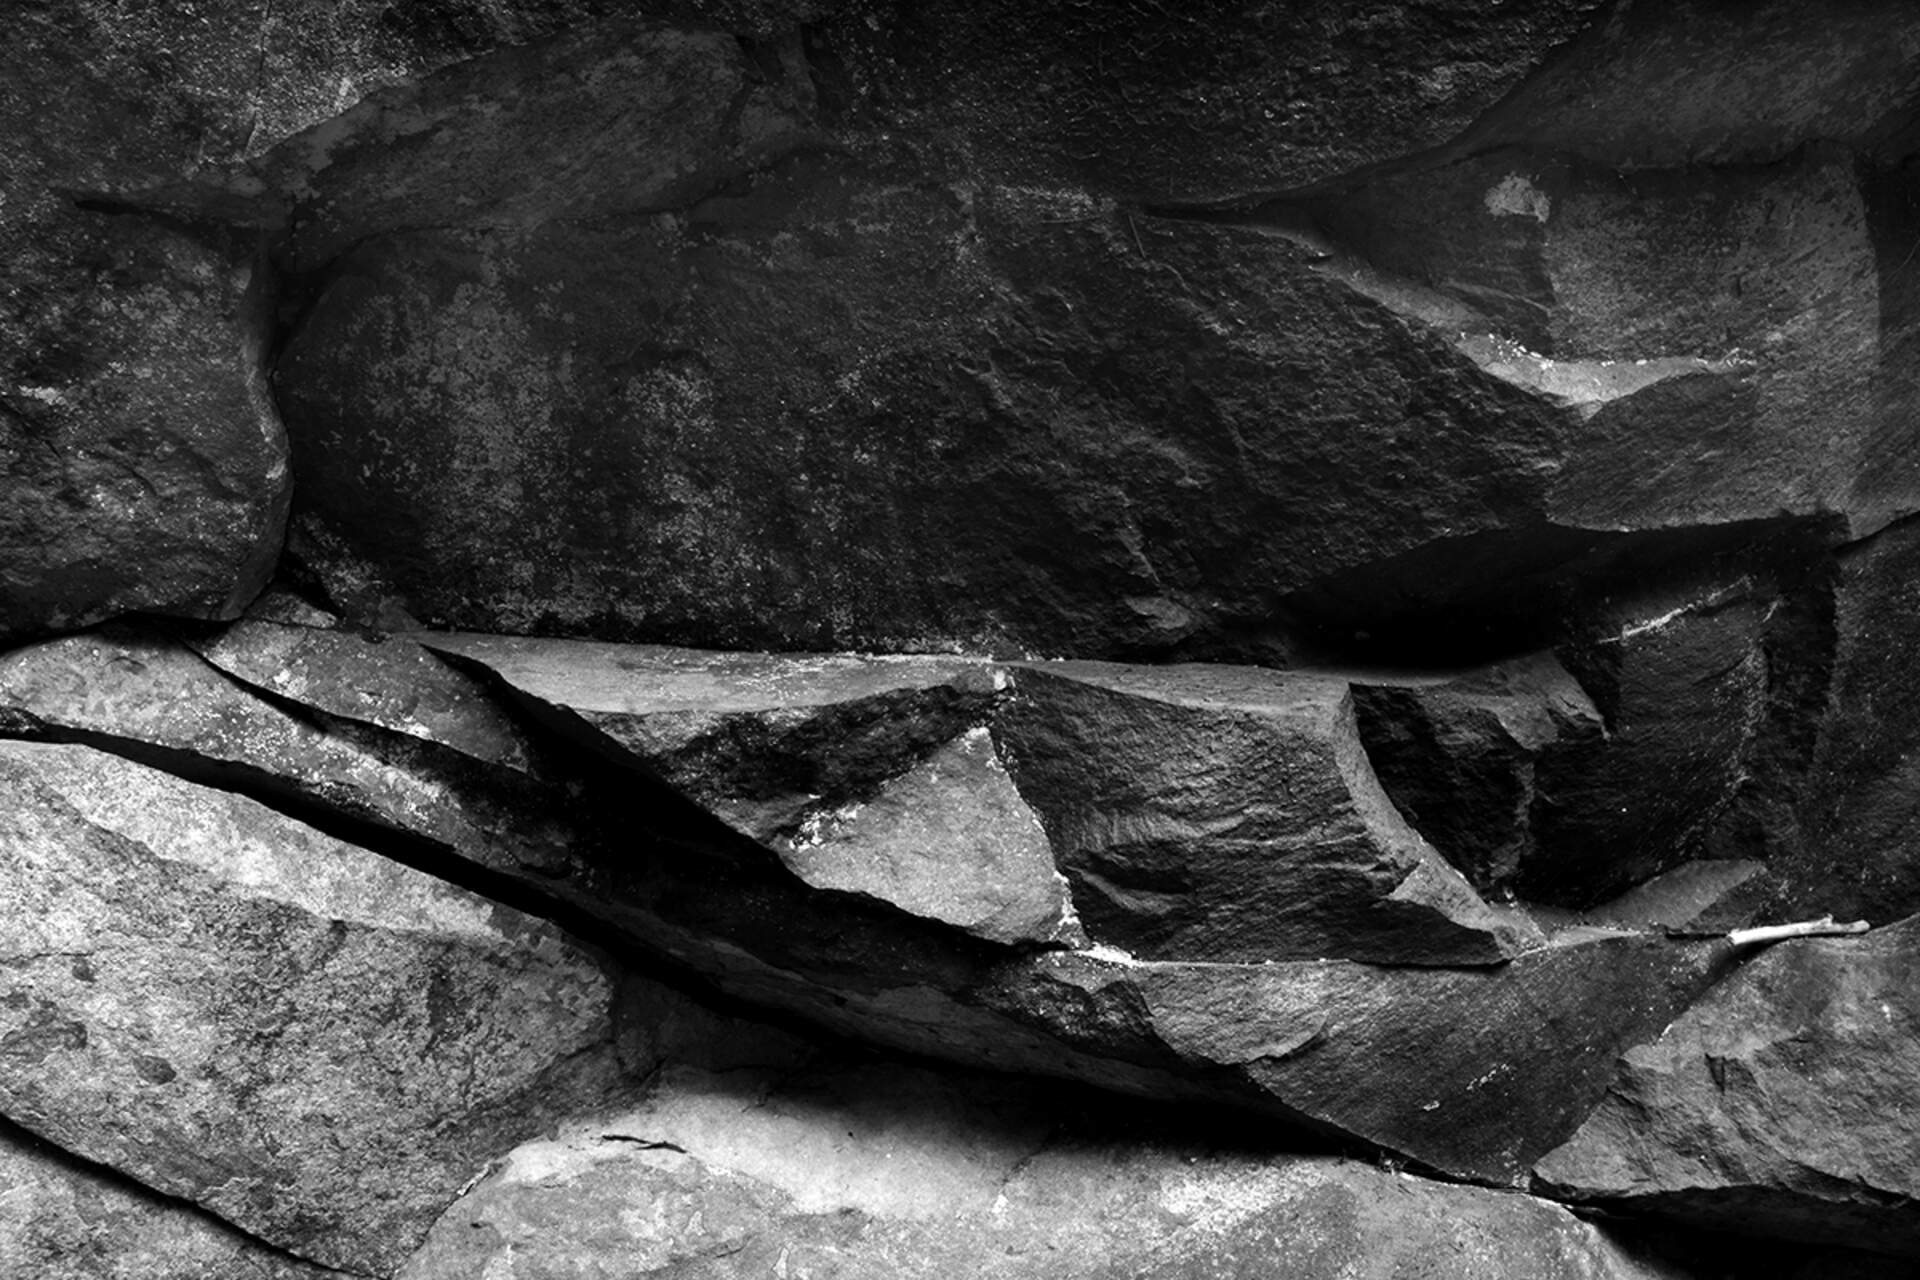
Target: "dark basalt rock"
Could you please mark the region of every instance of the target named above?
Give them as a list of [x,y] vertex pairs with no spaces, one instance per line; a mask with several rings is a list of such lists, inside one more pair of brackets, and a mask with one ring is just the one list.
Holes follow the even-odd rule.
[[1524,917],[1503,915],[1489,906],[1401,819],[1376,779],[1358,740],[1348,688],[1343,679],[1213,665],[1142,668],[1090,663],[1049,663],[1015,668],[1016,697],[999,729],[1021,788],[1041,815],[1091,936],[1147,958],[1232,961],[1333,957],[1405,964],[1492,964],[1539,942]]
[[[1750,213],[1777,196],[1822,216],[1825,229],[1764,237],[1750,250],[1753,272],[1822,283],[1832,301],[1793,317],[1761,298],[1742,313],[1740,335],[1659,334],[1673,343],[1626,359],[1609,349],[1560,360],[1514,343],[1498,316],[1366,261],[1305,223],[1250,215],[1247,226],[1136,212],[1074,187],[1006,187],[908,135],[851,136],[837,153],[793,153],[710,195],[609,223],[514,213],[506,225],[375,236],[324,271],[275,371],[304,483],[298,547],[349,615],[501,630],[753,647],[1278,657],[1311,648],[1318,586],[1474,537],[1498,542],[1461,593],[1479,595],[1530,570],[1542,538],[1718,536],[1790,515],[1881,521],[1899,494],[1854,500],[1867,459],[1803,428],[1811,415],[1852,439],[1871,428],[1874,368],[1855,351],[1874,325],[1856,299],[1878,262],[1851,170],[1829,162],[1732,201]],[[1584,248],[1571,276],[1638,264],[1633,245]],[[1479,236],[1500,241],[1516,214],[1481,212]],[[1598,326],[1614,300],[1600,283],[1580,316]]]
[[1536,776],[1543,757],[1576,744],[1605,740],[1606,724],[1584,689],[1552,654],[1540,654],[1457,675],[1425,678],[1366,675],[1355,677],[1353,696],[1358,732],[1383,789],[1404,818],[1482,893],[1497,899],[1511,897],[1516,875],[1542,855],[1532,826]]
[[1524,897],[1570,906],[1588,906],[1702,852],[1709,834],[1738,791],[1744,765],[1766,716],[1767,668],[1764,640],[1771,603],[1745,583],[1699,596],[1690,591],[1662,602],[1645,601],[1615,617],[1610,628],[1562,650],[1609,726],[1609,734],[1550,753],[1536,768],[1532,819],[1539,856],[1516,877],[1515,888]]
[[556,1116],[602,1101],[618,1075],[612,1044],[610,980],[597,963],[548,925],[298,825],[250,800],[192,785],[118,758],[73,746],[0,742],[0,858],[6,863],[0,1004],[0,1113],[69,1150],[122,1169],[146,1185],[197,1202],[256,1236],[329,1266],[375,1275],[395,1267],[473,1171]]
[[1920,1139],[1909,1101],[1920,1086],[1913,1048],[1920,1024],[1920,918],[1912,918],[1856,939],[1811,939],[1777,943],[1679,1017],[1659,1038],[1624,1053],[1605,1101],[1567,1144],[1539,1161],[1537,1175],[1555,1195],[1747,1234],[1782,1236],[1920,1258],[1920,1180],[1914,1158]]

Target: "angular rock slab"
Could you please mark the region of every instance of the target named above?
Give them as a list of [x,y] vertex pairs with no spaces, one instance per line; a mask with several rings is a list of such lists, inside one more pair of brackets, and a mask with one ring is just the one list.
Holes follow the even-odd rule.
[[338,1273],[274,1251],[204,1213],[102,1171],[7,1125],[0,1130],[0,1243],[0,1275],[36,1280],[228,1280],[242,1276],[255,1280],[322,1280]]
[[1341,679],[1226,666],[1131,667],[1091,663],[1022,664],[1015,671],[1016,697],[998,726],[1022,792],[1040,813],[1092,937],[1150,959],[1233,961],[1328,957],[1411,964],[1486,964],[1505,959],[1540,940],[1524,920],[1491,909],[1404,821],[1381,789],[1358,738],[1348,686]]
[[1424,680],[1355,676],[1352,693],[1361,741],[1383,789],[1402,816],[1482,893],[1507,897],[1519,870],[1539,854],[1531,820],[1536,771],[1541,757],[1555,748],[1605,736],[1606,724],[1584,689],[1551,654],[1540,654],[1454,677]]
[[391,637],[372,639],[354,632],[279,623],[251,617],[225,627],[215,636],[187,641],[196,654],[234,680],[341,719],[352,720],[446,746],[482,762],[524,772],[531,768],[532,750],[521,730],[481,685],[408,640]]
[[1515,879],[1516,890],[1527,899],[1573,907],[1593,905],[1677,864],[1702,856],[1715,823],[1734,802],[1768,711],[1766,627],[1774,612],[1773,602],[1739,583],[1734,588],[1682,595],[1668,601],[1636,602],[1561,651],[1607,721],[1608,734],[1567,743],[1536,766],[1531,820],[1538,853]]
[[[541,807],[545,792],[511,767],[474,769],[476,750],[509,767],[520,759],[523,747],[498,712],[428,656],[397,642],[394,650],[342,638],[338,643],[302,639],[294,665],[267,672],[268,656],[255,652],[252,666],[231,646],[208,646],[238,670],[259,678],[285,703],[298,692],[342,714],[330,723],[291,710],[229,678],[181,641],[155,629],[118,624],[0,654],[0,712],[14,734],[94,744],[202,780],[302,806],[318,820],[345,820],[403,834],[486,867],[541,869],[562,876],[572,864],[568,831]],[[387,737],[354,731],[349,716],[364,724],[381,717],[400,727]],[[412,696],[395,686],[425,666],[432,673]],[[319,691],[300,683],[308,661],[322,663]],[[241,637],[259,635],[250,624]]]
[[1854,938],[1794,940],[1773,945],[1682,1015],[1659,1038],[1623,1053],[1606,1099],[1570,1141],[1538,1162],[1536,1175],[1555,1195],[1728,1231],[1831,1243],[1920,1259],[1920,1058],[1920,916]]
[[665,781],[740,832],[769,846],[798,877],[816,888],[862,893],[996,942],[1046,945],[1083,940],[1042,827],[1008,776],[986,727],[1007,695],[1008,674],[990,663],[959,657],[747,654],[445,633],[417,633],[420,644],[479,663],[602,751]]
[[1002,1081],[935,1074],[890,1064],[861,1064],[772,1080],[671,1072],[642,1109],[567,1125],[556,1138],[524,1145],[442,1219],[400,1280],[455,1280],[511,1264],[515,1275],[597,1277],[686,1270],[707,1277],[786,1276],[1009,1280],[1047,1277],[1210,1280],[1276,1275],[1309,1280],[1419,1276],[1535,1280],[1682,1280],[1680,1271],[1636,1256],[1560,1207],[1525,1196],[1433,1183],[1341,1159],[1258,1154],[1146,1128],[1113,1110],[1065,1121],[1054,1094]]
[[69,1150],[122,1170],[146,1185],[197,1202],[254,1235],[331,1267],[383,1275],[411,1250],[431,1221],[485,1161],[567,1111],[600,1099],[614,1077],[609,982],[598,965],[549,926],[291,822],[258,804],[80,747],[0,742],[0,856],[7,866],[0,964],[0,1113]]

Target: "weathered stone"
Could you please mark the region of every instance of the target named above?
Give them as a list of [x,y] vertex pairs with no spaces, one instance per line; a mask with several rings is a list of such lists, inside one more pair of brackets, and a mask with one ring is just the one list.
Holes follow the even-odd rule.
[[240,1275],[259,1280],[321,1280],[336,1273],[275,1251],[199,1211],[91,1166],[0,1122],[0,1229],[0,1275],[35,1280],[229,1280]]
[[1635,0],[1600,22],[1462,139],[1467,148],[1523,142],[1547,151],[1572,152],[1620,169],[1761,164],[1780,159],[1809,142],[1842,141],[1867,148],[1888,145],[1911,134],[1913,97],[1920,86],[1920,18],[1903,3],[1850,2],[1816,12],[1789,0],[1768,0],[1731,8],[1706,0],[1665,3]]
[[1792,823],[1775,826],[1763,854],[1781,883],[1779,914],[1795,917],[1826,914],[1885,923],[1920,910],[1920,773],[1920,635],[1913,624],[1920,615],[1920,526],[1908,521],[1841,553],[1833,597],[1834,652],[1820,699],[1804,710],[1803,719],[1815,740]]
[[479,663],[511,688],[584,724],[591,746],[660,777],[748,836],[769,843],[790,839],[826,813],[864,799],[971,729],[988,722],[1004,695],[1007,679],[993,664],[962,657],[739,653],[424,631],[407,638],[428,648]]
[[1312,186],[1445,144],[1527,77],[1558,45],[1576,35],[1600,7],[1588,0],[1463,0],[1442,10],[1385,3],[1281,3],[1247,0],[1207,11],[1134,5],[1078,7],[942,2],[854,7],[816,34],[823,97],[858,120],[957,137],[979,154],[990,179],[1019,185],[1076,186],[1151,203],[1213,201]]
[[1000,726],[1022,792],[1041,814],[1091,937],[1149,958],[1242,961],[1326,956],[1396,963],[1492,964],[1539,940],[1523,919],[1493,910],[1405,823],[1381,790],[1358,740],[1347,684],[1339,679],[1223,666],[1133,667],[1087,663],[1024,664],[1015,672],[1018,694]]
[[[246,690],[177,641],[155,631],[122,624],[22,648],[0,657],[0,712],[12,718],[12,733],[86,743],[156,763],[183,775],[301,805],[316,819],[343,818],[415,838],[484,866],[565,875],[574,862],[568,829],[541,808],[546,787],[518,780],[512,771],[493,769],[478,774],[447,764],[472,758],[401,732],[379,741],[345,732],[351,725],[320,726]],[[309,695],[351,714],[399,721],[406,699],[393,685],[395,662],[414,668],[436,661],[396,640],[392,659],[381,646],[343,639],[313,645],[314,660],[331,659],[335,676],[351,672],[351,692],[329,682]],[[472,701],[451,672],[435,675],[440,715],[412,722],[413,729],[514,759],[495,709]]]
[[[1372,267],[1435,289],[1483,315],[1492,331],[1543,358],[1542,370],[1637,371],[1684,357],[1699,367],[1639,394],[1596,407],[1579,462],[1556,478],[1551,499],[1567,523],[1595,529],[1719,523],[1780,513],[1838,513],[1856,534],[1869,532],[1920,503],[1920,472],[1885,467],[1890,452],[1911,457],[1918,429],[1877,412],[1880,256],[1875,216],[1851,155],[1820,151],[1763,169],[1624,173],[1557,155],[1499,152],[1378,182],[1310,207],[1333,239],[1351,247]],[[1671,449],[1658,476],[1642,472],[1648,413],[1689,422],[1687,446]],[[1810,448],[1807,423],[1819,422],[1818,448]]]
[[1386,794],[1408,823],[1484,894],[1506,898],[1521,867],[1540,855],[1532,827],[1535,775],[1541,757],[1558,748],[1605,738],[1605,722],[1577,681],[1550,654],[1539,654],[1451,677],[1355,676],[1353,694],[1357,727],[1370,762]]
[[[1618,1048],[1657,1032],[1712,977],[1713,948],[1628,933],[1571,930],[1503,965],[1476,970],[1388,968],[1350,961],[1153,964],[1098,950],[1019,957],[872,898],[809,888],[717,820],[694,812],[680,819],[649,796],[618,807],[647,781],[632,769],[601,781],[584,799],[607,806],[577,874],[559,889],[569,902],[740,1000],[785,1011],[843,1034],[958,1061],[1070,1078],[1149,1096],[1223,1102],[1358,1137],[1459,1176],[1506,1182],[1578,1124],[1603,1089],[1607,1065]],[[563,723],[569,698],[604,715],[658,689],[671,654],[576,642],[458,638],[456,644],[535,702],[544,693],[549,722]],[[1025,700],[1048,697],[1061,686],[1111,693],[1030,664],[1010,668]],[[685,690],[709,704],[744,692],[741,681],[712,686],[713,656],[692,654]],[[870,676],[875,666],[912,670],[916,660],[815,659],[817,669]],[[1200,688],[1207,672],[1141,669],[1133,679]],[[1059,669],[1125,682],[1126,671],[1076,664]],[[1214,686],[1245,693],[1251,673],[1226,671]],[[763,672],[797,660],[745,655],[739,661]],[[1207,724],[1221,707],[1187,696]],[[600,733],[575,716],[574,733]]]
[[479,761],[523,772],[531,769],[533,751],[520,729],[484,688],[410,640],[392,637],[370,638],[352,632],[285,625],[250,617],[223,629],[216,635],[187,641],[196,654],[233,679],[333,717],[361,722],[452,748]]
[[776,848],[788,866],[811,885],[870,894],[918,915],[950,923],[987,939],[1002,943],[1082,944],[1086,942],[1041,823],[1026,804],[999,759],[989,730],[975,727],[886,785],[872,799],[822,814]]
[[870,896],[998,942],[1053,944],[1082,938],[1043,830],[1008,778],[985,727],[1004,698],[1007,676],[994,665],[967,658],[745,654],[421,632],[420,643],[481,664],[521,693],[566,716],[601,753],[660,778],[744,834],[769,847],[808,885]]
[[1643,882],[1622,895],[1580,913],[1580,922],[1601,927],[1628,929],[1664,929],[1686,934],[1724,933],[1748,925],[1765,909],[1773,895],[1774,880],[1762,863],[1740,860],[1709,859],[1683,864]]
[[266,582],[279,549],[288,497],[286,440],[262,372],[267,337],[254,244],[98,214],[73,213],[24,228],[0,218],[0,223],[0,536],[0,638],[76,626],[136,608],[199,617],[234,617]]
[[1571,743],[1536,763],[1532,819],[1538,854],[1514,881],[1520,896],[1558,905],[1588,907],[1701,852],[1714,824],[1730,805],[1743,778],[1743,765],[1767,713],[1765,626],[1771,611],[1768,600],[1745,583],[1703,594],[1691,591],[1622,608],[1604,629],[1562,651],[1609,725],[1607,737]]
[[1920,916],[1855,939],[1800,939],[1773,945],[1686,1012],[1657,1039],[1625,1052],[1605,1101],[1569,1142],[1540,1161],[1537,1174],[1557,1195],[1739,1232],[1818,1241],[1920,1258],[1920,1124],[1912,1107],[1920,1082],[1913,1046],[1920,1033]]
[[822,1065],[794,1076],[669,1073],[640,1109],[569,1124],[554,1138],[527,1144],[448,1212],[400,1274],[403,1280],[474,1277],[510,1259],[516,1276],[605,1278],[649,1271],[730,1276],[1082,1278],[1379,1277],[1511,1277],[1529,1280],[1679,1280],[1680,1271],[1642,1258],[1557,1206],[1526,1196],[1438,1184],[1336,1158],[1262,1154],[1204,1137],[1172,1135],[1134,1112],[1070,1106],[1050,1090],[874,1063]]
[[148,1186],[196,1201],[259,1237],[328,1265],[371,1274],[390,1270],[484,1161],[568,1111],[600,1100],[614,1080],[609,982],[598,965],[546,925],[303,827],[247,799],[197,787],[121,759],[73,746],[0,742],[0,769],[9,803],[0,808],[0,853],[7,863],[0,1047],[0,1112],[69,1150],[122,1169]]
[[714,30],[678,30],[645,23],[601,21],[534,44],[477,57],[422,80],[375,93],[359,106],[288,142],[257,166],[267,187],[294,203],[292,231],[281,252],[293,270],[314,270],[368,236],[421,227],[536,225],[551,218],[634,217],[686,205],[803,142],[820,140],[796,112],[795,94],[810,102],[811,84],[765,74],[734,36]]
[[[1343,574],[1389,565],[1388,590],[1348,593],[1384,617],[1405,585],[1433,577],[1398,558],[1493,539],[1461,592],[1497,591],[1547,548],[1619,531],[1688,544],[1782,514],[1828,509],[1841,476],[1804,493],[1800,477],[1839,466],[1802,431],[1791,449],[1757,427],[1744,373],[1690,357],[1583,372],[1496,347],[1481,320],[1428,310],[1361,271],[1331,268],[1319,242],[1254,228],[1137,215],[1078,193],[985,187],[917,160],[878,152],[862,159],[795,158],[692,208],[612,224],[555,222],[498,234],[453,231],[380,237],[339,259],[286,347],[275,374],[302,478],[304,553],[344,611],[367,619],[398,608],[427,624],[752,648],[925,650],[1262,657],[1295,654],[1313,611],[1275,607]],[[1675,476],[1740,477],[1696,499]]]
[[335,1273],[260,1244],[205,1213],[84,1163],[14,1127],[0,1122],[0,1214],[0,1274],[35,1280],[230,1280],[234,1275],[267,1280],[320,1280]]

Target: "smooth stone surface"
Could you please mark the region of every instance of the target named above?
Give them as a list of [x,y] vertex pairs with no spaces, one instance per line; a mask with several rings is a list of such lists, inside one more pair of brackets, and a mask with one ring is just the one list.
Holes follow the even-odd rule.
[[1920,1093],[1920,916],[1854,938],[1802,939],[1773,944],[1681,1016],[1658,1038],[1623,1053],[1606,1099],[1571,1140],[1538,1162],[1536,1175],[1554,1195],[1721,1230],[1821,1242],[1920,1259],[1920,1120],[1913,1101]]
[[1341,1159],[1262,1154],[1211,1138],[1177,1135],[1111,1108],[1083,1113],[1043,1089],[878,1063],[826,1066],[787,1076],[670,1072],[641,1109],[575,1122],[553,1139],[527,1144],[452,1209],[401,1273],[402,1280],[452,1280],[507,1266],[525,1280],[627,1276],[638,1270],[707,1276],[910,1277],[1109,1277],[1213,1280],[1281,1274],[1306,1280],[1420,1276],[1564,1280],[1680,1280],[1681,1272],[1635,1254],[1557,1206],[1527,1196],[1438,1184]]
[[0,742],[0,857],[6,860],[4,987],[0,1001],[0,1113],[69,1150],[121,1169],[150,1187],[195,1201],[258,1237],[327,1265],[377,1275],[393,1268],[476,1169],[561,1114],[601,1100],[617,1079],[607,974],[550,926],[297,824],[260,805],[81,747]]
[[1085,946],[1086,938],[1041,823],[1022,798],[997,755],[990,731],[976,727],[887,784],[870,800],[827,813],[805,825],[794,839],[775,846],[788,866],[810,885],[868,894],[924,917],[949,923],[994,942]]

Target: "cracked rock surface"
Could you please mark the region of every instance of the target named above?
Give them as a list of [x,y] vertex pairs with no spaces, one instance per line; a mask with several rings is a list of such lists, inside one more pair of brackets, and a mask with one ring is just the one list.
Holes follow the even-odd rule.
[[[1920,15],[1901,1],[1239,0],[1220,6],[864,0],[207,0],[188,7],[63,0],[21,7],[0,65],[0,1273],[25,1276],[688,1277],[1447,1275],[1714,1280],[1894,1275],[1917,1258],[1911,937],[1920,902],[1920,664]],[[1826,918],[1847,934],[1755,944],[1728,931]]]

